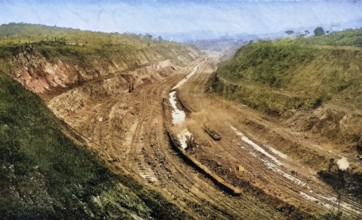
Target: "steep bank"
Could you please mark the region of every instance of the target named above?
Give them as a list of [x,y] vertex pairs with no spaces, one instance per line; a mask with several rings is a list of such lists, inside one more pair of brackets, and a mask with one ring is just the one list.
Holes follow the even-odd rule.
[[61,126],[55,117],[37,96],[26,90],[22,86],[8,78],[5,73],[1,72],[0,77],[1,88],[0,93],[0,149],[1,153],[0,166],[1,183],[0,192],[0,212],[3,219],[41,219],[45,218],[58,219],[88,219],[92,218],[125,219],[155,218],[172,219],[176,218],[180,219],[189,218],[184,212],[167,201],[157,193],[142,186],[126,175],[114,175],[93,155],[75,144],[62,133]]
[[[105,163],[109,162],[108,158],[100,158],[98,152],[90,152],[87,147],[76,144],[64,134],[74,134],[72,129],[60,122],[35,93],[47,101],[57,97],[68,97],[60,110],[67,110],[67,106],[72,107],[74,102],[81,107],[91,106],[111,94],[130,94],[136,88],[144,83],[162,79],[166,75],[172,73],[175,69],[192,61],[198,52],[187,46],[151,39],[144,36],[112,34],[106,34],[40,26],[11,24],[7,26],[0,26],[0,139],[1,162],[0,212],[1,218],[10,219],[103,219],[191,219],[188,214],[156,192],[136,181],[121,170],[114,174]],[[67,92],[79,89],[87,94],[83,96],[75,92]],[[78,103],[76,99],[85,99]],[[118,128],[127,129],[118,124]],[[114,114],[120,118],[122,114]]]
[[[362,48],[358,47],[320,46],[302,44],[299,40],[278,40],[280,41],[252,43],[239,49],[233,59],[220,65],[214,76],[210,81],[208,89],[231,99],[235,100],[266,113],[283,119],[284,123],[299,131],[313,131],[341,143],[357,143],[362,135],[362,116],[361,112],[362,106],[362,96],[360,84],[362,80],[361,67]],[[302,40],[314,42],[314,38]],[[360,34],[360,30],[354,34]],[[318,37],[320,41],[324,38]]]
[[[262,132],[265,139],[277,146],[282,151],[309,166],[319,169],[327,170],[327,166],[335,166],[337,160],[345,155],[351,163],[347,173],[347,192],[360,196],[360,187],[357,183],[361,175],[361,163],[357,158],[361,144],[362,136],[362,96],[361,85],[362,79],[361,64],[362,51],[360,47],[361,35],[361,30],[344,31],[326,36],[291,40],[263,41],[249,44],[239,49],[232,59],[221,64],[206,86],[208,91],[238,102],[253,108],[264,114],[265,119],[276,124],[275,128],[266,129],[265,124],[255,121],[245,120],[244,124],[255,132]],[[277,126],[283,126],[289,133],[289,139],[279,133]],[[296,141],[298,136],[304,136],[303,149]],[[338,174],[321,175],[328,178],[332,183]]]
[[191,47],[171,42],[153,39],[149,36],[126,34],[108,34],[62,28],[55,28],[37,25],[16,24],[0,25],[0,57],[5,67],[10,71],[13,78],[30,90],[45,97],[50,98],[62,92],[90,81],[100,80],[117,75],[121,76],[122,85],[131,89],[138,76],[127,72],[152,65],[158,69],[170,66],[184,65],[196,58],[198,52]]

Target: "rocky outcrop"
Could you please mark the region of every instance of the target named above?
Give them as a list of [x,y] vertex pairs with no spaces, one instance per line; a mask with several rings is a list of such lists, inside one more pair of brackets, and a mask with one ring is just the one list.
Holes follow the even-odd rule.
[[72,66],[64,63],[60,60],[54,63],[50,62],[43,56],[38,52],[34,50],[26,50],[18,54],[14,58],[14,62],[15,64],[12,73],[13,78],[30,90],[36,93],[42,94],[51,91],[56,88],[64,88],[70,85],[74,84],[79,81],[86,76],[82,76],[83,71],[77,66]]

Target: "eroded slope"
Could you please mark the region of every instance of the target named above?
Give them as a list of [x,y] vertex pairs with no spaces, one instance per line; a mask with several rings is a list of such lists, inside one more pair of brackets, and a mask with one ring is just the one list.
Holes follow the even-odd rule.
[[[348,158],[350,165],[347,172],[345,190],[349,193],[354,194],[360,201],[361,187],[358,181],[361,175],[361,162],[357,158],[359,154],[362,137],[362,103],[361,88],[362,76],[361,72],[362,66],[361,60],[362,51],[356,42],[359,42],[361,30],[342,32],[328,36],[305,39],[285,40],[251,43],[238,50],[233,59],[222,64],[210,80],[208,86],[208,90],[251,107],[265,114],[265,118],[275,124],[275,128],[268,128],[266,122],[245,119],[244,123],[263,138],[278,146],[282,150],[307,166],[311,166],[317,170],[324,170],[320,174],[337,189],[339,182],[336,161],[344,157]],[[284,129],[289,130],[287,135],[282,133]],[[338,40],[332,41],[333,36]],[[280,125],[283,129],[277,129]]]
[[123,174],[117,176],[112,173],[90,153],[74,143],[61,132],[62,127],[56,118],[36,95],[26,90],[20,85],[1,72],[0,77],[1,88],[0,93],[0,149],[1,153],[0,162],[1,185],[0,190],[0,209],[1,217],[7,219],[41,219],[45,218],[58,219],[88,219],[92,218],[125,219],[145,219],[152,218],[159,219],[190,218],[181,210],[167,201],[157,193],[141,186],[131,178]]

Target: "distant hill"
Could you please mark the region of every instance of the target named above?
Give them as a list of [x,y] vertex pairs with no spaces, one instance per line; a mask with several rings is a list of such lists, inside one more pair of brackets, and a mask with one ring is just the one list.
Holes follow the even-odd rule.
[[362,29],[348,29],[343,31],[337,32],[333,32],[327,35],[320,36],[308,38],[299,38],[298,37],[297,42],[305,45],[320,45],[341,46],[349,46],[362,47]]
[[59,34],[68,32],[69,33],[73,32],[77,32],[81,31],[78,29],[66,28],[53,26],[49,26],[37,24],[17,23],[11,23],[7,24],[4,24],[0,25],[0,36],[37,36],[47,34],[49,35],[58,33]]
[[137,49],[146,47],[171,45],[175,46],[179,44],[163,40],[157,36],[153,36],[149,34],[143,34],[119,33],[115,32],[111,33],[98,32],[68,28],[35,24],[19,23],[0,24],[0,45],[5,44],[36,43],[60,44],[77,46],[104,46],[129,45]]

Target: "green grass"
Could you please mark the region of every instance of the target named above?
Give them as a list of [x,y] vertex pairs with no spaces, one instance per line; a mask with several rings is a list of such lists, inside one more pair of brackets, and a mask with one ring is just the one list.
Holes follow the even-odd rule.
[[189,219],[190,217],[183,211],[163,198],[160,194],[141,185],[128,176],[117,176],[110,172],[96,157],[86,150],[75,144],[62,133],[62,127],[59,122],[38,96],[30,92],[9,77],[11,72],[19,65],[26,65],[17,57],[20,53],[33,59],[38,59],[39,63],[46,62],[55,63],[60,61],[71,66],[77,66],[86,71],[95,71],[113,62],[119,63],[120,68],[132,68],[146,63],[158,61],[165,59],[173,59],[176,63],[180,54],[174,51],[180,50],[187,58],[189,50],[183,45],[175,43],[155,40],[146,36],[114,33],[107,34],[103,33],[38,25],[20,24],[14,24],[0,25],[0,205],[0,219],[133,219],[137,217],[145,219]]
[[[127,45],[132,45],[138,48],[141,48],[148,45],[154,44],[167,43],[164,41],[160,41],[153,39],[146,35],[139,35],[126,33],[122,34],[114,32],[115,33],[107,33],[81,30],[77,29],[47,26],[43,25],[20,23],[10,23],[6,24],[0,25],[0,44],[11,44],[28,43],[43,42],[49,44],[66,44],[78,46],[86,45],[101,46],[119,45],[120,44]],[[174,42],[169,44],[175,44]]]
[[349,29],[344,31],[338,32],[334,32],[330,34],[322,36],[315,37],[309,38],[299,38],[296,40],[300,43],[308,45],[321,45],[342,46],[353,46],[362,47],[362,30],[361,28],[359,29]]
[[313,50],[299,46],[299,45],[287,42],[280,43],[268,41],[262,41],[257,43],[251,44],[241,48],[236,53],[234,59],[220,66],[217,72],[221,75],[227,77],[231,80],[253,81],[275,87],[281,87],[288,78],[288,71],[296,65],[301,63],[310,61],[313,57]]
[[73,143],[62,133],[60,124],[39,98],[8,77],[2,70],[0,76],[0,210],[0,217],[6,219],[88,219],[93,218],[98,219],[102,218],[111,219],[131,219],[133,215],[143,218],[170,219],[185,219],[189,218],[183,211],[165,200],[162,196],[136,183],[132,178],[125,176],[116,176],[108,170],[91,154]]
[[125,34],[115,33],[105,33],[79,30],[77,29],[52,27],[41,25],[18,23],[4,24],[0,26],[0,59],[10,59],[19,52],[23,52],[29,45],[41,54],[49,61],[54,61],[61,60],[73,65],[79,65],[87,68],[94,62],[106,63],[119,60],[126,62],[128,66],[133,67],[140,65],[142,61],[153,62],[160,61],[160,59],[171,59],[176,64],[180,64],[179,56],[182,55],[190,59],[188,47],[178,43],[155,39],[147,35],[140,35],[124,33]]
[[[300,114],[307,116],[297,119],[312,125],[307,127],[296,127],[297,130],[301,128],[306,131],[314,128],[314,133],[318,132],[341,146],[345,152],[356,154],[355,149],[359,149],[362,138],[362,127],[358,120],[362,106],[362,61],[362,29],[332,33],[328,35],[308,38],[286,39],[271,41],[261,41],[249,44],[239,49],[231,60],[222,63],[208,82],[207,87],[210,92],[214,92],[229,99],[237,101],[268,114],[276,116],[282,120]],[[343,190],[361,201],[361,166],[357,165],[353,172],[346,174],[346,183]],[[320,176],[334,187],[337,179],[337,173],[321,171]],[[356,120],[342,121],[349,117],[355,117]],[[323,116],[318,116],[318,112],[323,112]],[[342,145],[347,143],[349,147]]]
[[[329,46],[313,45],[317,42],[324,40],[324,45],[330,45],[329,41],[332,36],[328,36],[293,40],[262,41],[249,44],[239,49],[231,60],[221,64],[209,84],[211,90],[230,98],[241,102],[268,113],[280,115],[284,112],[291,109],[314,109],[327,102],[352,108],[362,109],[362,96],[360,89],[362,63],[362,49],[358,47]],[[341,36],[348,35],[350,39],[361,38],[360,31],[351,32],[356,35],[350,36],[350,30],[346,34],[338,33],[330,34]]]

